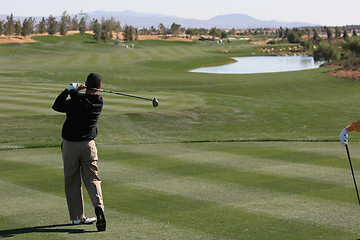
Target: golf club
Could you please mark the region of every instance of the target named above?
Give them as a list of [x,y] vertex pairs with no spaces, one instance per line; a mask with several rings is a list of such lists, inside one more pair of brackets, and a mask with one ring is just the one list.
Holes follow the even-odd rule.
[[136,98],[146,100],[152,101],[152,103],[153,107],[157,107],[158,105],[158,100],[155,98],[152,99],[148,98],[141,97],[133,95],[125,94],[123,93],[115,92],[107,90],[94,88],[89,88],[89,89],[97,91],[101,91],[102,92],[114,94],[124,96]]
[[354,183],[357,196],[359,204],[360,206],[360,200],[357,186],[354,173],[351,161],[349,150],[347,145],[345,145],[346,149],[349,162],[351,170]]

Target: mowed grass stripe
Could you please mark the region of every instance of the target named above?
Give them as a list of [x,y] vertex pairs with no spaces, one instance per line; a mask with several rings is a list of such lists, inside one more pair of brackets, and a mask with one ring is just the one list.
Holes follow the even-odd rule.
[[159,53],[158,49],[140,49],[142,50],[138,50],[140,51],[150,59],[148,60],[156,60],[156,61],[165,59],[165,56],[163,56]]
[[[24,163],[33,165],[38,166],[50,168],[62,169],[62,159],[60,145],[59,141],[59,147],[57,148],[25,149],[21,149],[1,151],[1,155],[0,160],[9,161],[7,162],[17,163],[23,165],[19,163]],[[26,156],[26,158],[18,157],[20,156]]]
[[52,115],[56,113],[51,109],[51,105],[35,106],[31,103],[27,103],[23,102],[25,103],[1,103],[0,108],[1,112],[0,114],[3,116],[10,116],[11,114],[20,115],[22,114],[27,115],[31,114],[32,115],[42,114],[43,115]]
[[86,60],[83,60],[83,64],[86,65],[95,65],[99,62],[98,61],[100,54],[98,53],[91,53],[93,54],[89,54]]
[[155,59],[151,52],[152,51],[146,51],[149,49],[130,49],[130,51],[135,51],[132,53],[138,57],[140,61],[151,61]]
[[[1,98],[5,100],[10,99],[15,101],[16,100],[38,103],[45,103],[41,99],[47,99],[53,103],[60,92],[64,90],[66,86],[55,85],[54,87],[45,86],[41,84],[31,85],[16,85],[15,83],[14,87],[7,86],[6,90]],[[156,109],[187,109],[197,107],[202,105],[206,102],[202,98],[195,94],[181,93],[172,93],[172,94],[161,92],[125,92],[128,94],[152,99],[155,96],[159,102],[159,107]],[[152,105],[151,101],[126,97],[124,96],[117,96],[105,93],[101,93],[104,100],[104,108],[110,108],[114,110],[119,109],[115,106],[120,106],[120,109],[124,108],[120,105],[127,104],[131,104],[129,108],[138,106],[142,106],[146,108],[151,107]],[[54,91],[58,88],[58,92]],[[136,111],[129,111],[131,112],[137,112]]]
[[17,92],[19,93],[5,93],[0,96],[0,99],[7,101],[8,99],[13,100],[20,100],[26,101],[30,100],[32,101],[47,102],[45,101],[51,102],[55,101],[55,100],[59,93],[48,93],[38,92],[40,93],[32,92],[21,93]]
[[147,98],[151,99],[154,97],[158,99],[159,105],[158,107],[154,108],[151,101],[122,96],[118,96],[104,93],[101,93],[104,101],[104,114],[108,110],[112,112],[116,111],[121,112],[137,112],[137,108],[141,112],[154,112],[171,111],[185,109],[189,109],[199,107],[205,104],[205,100],[199,96],[195,94],[181,93],[172,93],[172,94],[161,92],[129,92],[125,92],[128,94]]
[[184,57],[182,56],[193,55],[191,54],[190,54],[193,49],[194,48],[181,47],[183,48],[174,47],[170,47],[169,50],[178,57]]
[[[1,170],[2,180],[0,183],[0,189],[5,196],[0,201],[3,207],[12,205],[4,210],[0,215],[14,220],[19,227],[22,223],[24,226],[31,227],[25,224],[31,222],[32,226],[39,226],[60,224],[68,221],[66,201],[63,195],[62,176],[62,169],[53,169],[54,164],[49,164],[45,167],[37,167],[48,159],[54,163],[59,159],[55,156],[56,150],[50,149],[53,154],[45,153],[41,150],[33,149],[24,149],[20,152],[32,152],[30,164],[23,163],[23,159],[16,158],[12,151],[5,151],[9,160],[0,160],[3,166]],[[148,221],[148,216],[144,216],[137,214],[122,213],[121,211],[114,211],[111,203],[106,205],[106,212],[108,220],[108,232],[112,237],[117,236],[122,238],[123,234],[133,236],[134,229],[137,229],[136,235],[152,239],[158,239],[159,233],[172,239],[192,239],[192,237],[201,235],[213,238],[211,235],[192,228],[186,228],[170,225],[169,226],[167,221],[159,220]],[[85,195],[87,203],[86,208],[90,216],[93,214],[88,197]],[[142,226],[141,230],[133,227],[140,226],[146,223],[146,227]],[[34,211],[41,211],[33,218]],[[21,211],[24,207],[29,211]],[[52,213],[53,211],[60,212],[61,214]],[[44,181],[51,181],[44,185]],[[52,218],[51,222],[46,220]],[[40,152],[40,156],[35,154]],[[15,191],[13,194],[7,193]],[[107,197],[111,200],[111,195]],[[16,207],[17,211],[12,210]],[[41,207],[37,206],[41,203]],[[55,214],[58,217],[54,218]],[[21,222],[17,219],[20,218]],[[110,237],[109,239],[115,239]]]
[[[290,234],[283,231],[283,227],[292,231],[300,231],[301,234],[294,236],[291,235],[291,239],[321,239],[324,234],[331,232],[332,239],[340,239],[345,236],[352,237],[357,236],[352,232],[348,232],[340,228],[328,226],[319,226],[311,222],[309,223],[296,220],[280,218],[276,218],[268,214],[264,214],[253,212],[248,212],[240,208],[192,198],[187,198],[181,195],[175,195],[169,194],[155,190],[148,190],[147,189],[108,183],[105,187],[122,194],[116,195],[112,195],[108,200],[109,204],[113,205],[118,209],[132,214],[145,215],[152,219],[159,219],[170,224],[200,230],[214,235],[213,239],[289,239]],[[204,238],[201,236],[195,236],[195,238]],[[204,239],[208,239],[205,235]]]
[[[74,233],[78,234],[85,233],[87,239],[99,239],[99,234],[96,229],[95,225],[61,226],[70,223],[66,204],[66,200],[64,196],[58,196],[41,191],[11,183],[6,181],[0,181],[0,189],[3,194],[0,203],[3,207],[0,215],[0,219],[4,219],[0,224],[0,237],[10,236],[19,237],[26,234],[26,239],[74,239]],[[102,239],[132,239],[136,238],[157,239],[161,238],[168,239],[199,239],[195,236],[201,236],[207,239],[214,239],[214,236],[198,230],[190,228],[184,228],[180,226],[169,225],[168,222],[151,220],[140,215],[135,215],[116,210],[106,205],[107,231],[102,235]],[[85,194],[85,211],[88,216],[94,216],[93,209],[87,196]]]
[[[64,198],[53,194],[49,194],[48,192],[35,189],[22,185],[17,184],[9,181],[1,180],[0,183],[0,187],[2,194],[0,201],[3,206],[7,206],[9,207],[3,208],[0,215],[8,217],[18,217],[20,221],[26,219],[21,219],[21,215],[26,216],[32,213],[34,217],[40,216],[44,216],[44,213],[51,214],[51,212],[54,214],[60,214],[59,219],[66,219],[67,211],[66,205],[64,206]],[[54,224],[60,222],[50,222],[47,224]],[[41,219],[36,219],[40,222],[44,221]],[[21,207],[24,203],[25,208]],[[26,221],[22,222],[26,224]],[[48,201],[51,199],[53,201]],[[46,212],[50,211],[50,213]]]
[[[191,55],[188,53],[193,53],[191,52],[195,50],[192,48],[185,48],[184,46],[184,50],[179,48],[169,47],[165,47],[161,48],[154,48],[154,50],[158,50],[161,55],[165,56],[168,58],[175,59],[183,57],[187,55]],[[159,58],[158,60],[160,60]]]
[[308,164],[292,163],[261,158],[222,153],[218,153],[211,151],[207,152],[199,152],[196,154],[191,154],[187,153],[175,157],[177,158],[192,162],[200,160],[198,159],[203,159],[205,163],[213,164],[226,165],[226,167],[230,167],[247,171],[252,171],[260,173],[279,175],[281,176],[299,178],[305,178],[321,182],[328,182],[343,186],[350,186],[351,184],[348,178],[349,172],[345,170],[331,167],[312,166]]
[[2,207],[0,218],[4,221],[0,221],[0,237],[13,237],[17,239],[69,239],[69,231],[75,233],[77,229],[67,226],[63,226],[55,227],[55,226],[69,223],[68,219],[66,206],[63,198],[25,187],[2,180],[0,182],[0,189],[2,193],[0,200]]
[[63,54],[58,54],[56,60],[53,62],[52,63],[57,66],[69,66],[69,63],[73,61],[73,58],[77,58],[77,55],[79,54],[65,53]]
[[145,55],[141,55],[143,54],[137,52],[137,51],[130,50],[129,52],[128,50],[128,55],[130,59],[131,62],[135,62],[142,61],[145,59],[149,59],[149,57]]
[[[271,175],[293,179],[302,179],[315,182],[333,185],[352,188],[352,183],[349,170],[346,170],[337,168],[312,166],[307,164],[299,164],[289,163],[282,161],[267,160],[232,154],[202,151],[192,152],[191,148],[186,148],[187,144],[150,144],[136,145],[122,145],[118,147],[114,146],[102,146],[106,152],[110,148],[111,152],[115,152],[114,155],[107,156],[110,160],[121,161],[124,156],[130,156],[130,159],[140,156],[146,156],[152,158],[166,158],[165,160],[153,161],[148,164],[164,164],[168,161],[172,164],[179,164],[192,167],[206,165],[212,166],[213,169],[227,169],[237,171],[248,172]],[[145,164],[144,160],[139,162],[134,161],[134,165]],[[42,164],[48,162],[48,160],[40,163]],[[128,164],[132,162],[131,161],[124,163]],[[10,157],[12,152],[8,152]],[[16,150],[19,151],[27,151],[25,150]],[[161,149],[161,153],[157,152]],[[183,152],[187,152],[185,155]]]
[[4,85],[3,89],[6,89],[6,92],[20,93],[27,92],[42,92],[47,93],[56,91],[57,89],[61,90],[60,89],[64,90],[67,86],[65,86],[57,84],[51,84],[45,83],[47,84],[42,83],[36,84],[36,83],[29,85],[25,83],[24,84],[16,83],[11,83],[13,84],[5,85]]
[[112,64],[120,64],[127,63],[129,59],[128,55],[124,52],[121,51],[114,53],[110,55],[110,60]]
[[58,57],[50,56],[52,57],[48,56],[50,57],[44,57],[32,59],[28,61],[23,63],[25,67],[26,66],[31,66],[42,67],[40,66],[48,67],[50,63],[57,63],[58,59]]
[[[349,180],[349,170],[345,169],[322,166],[316,166],[305,163],[293,163],[280,160],[276,160],[249,156],[249,155],[236,154],[212,151],[207,151],[196,149],[186,148],[187,145],[169,144],[166,145],[166,149],[159,147],[156,145],[148,144],[143,146],[131,145],[127,145],[122,147],[121,151],[133,153],[140,152],[147,155],[166,157],[191,163],[206,164],[210,164],[221,167],[240,170],[280,176],[292,178],[304,178],[313,181],[331,183],[339,186],[348,187],[352,186],[351,178]],[[355,173],[360,174],[360,172]]]
[[[200,106],[204,104],[204,100],[198,96],[193,94],[175,93],[174,94],[162,93],[141,93],[127,93],[127,94],[144,97],[151,99],[156,96],[159,101],[159,107],[154,108],[151,101],[147,100],[133,98],[122,96],[117,96],[105,93],[101,94],[104,100],[104,113],[116,113],[128,112],[126,113],[163,111],[179,109],[188,109]],[[53,114],[51,107],[56,98],[59,93],[54,91],[54,89],[46,89],[48,88],[25,87],[25,89],[20,89],[17,91],[11,88],[9,92],[4,93],[0,98],[4,102],[0,108],[5,110],[9,109],[16,110],[26,110],[35,114],[42,113],[46,113]],[[33,92],[37,90],[40,92]]]
[[3,95],[8,96],[15,96],[17,95],[28,94],[30,97],[31,95],[35,97],[37,96],[44,95],[44,94],[50,97],[50,96],[57,97],[57,95],[62,91],[68,86],[63,86],[63,89],[59,88],[59,91],[58,92],[54,92],[54,90],[58,89],[57,87],[56,87],[52,89],[46,89],[38,88],[30,89],[24,88],[16,90],[12,89],[4,89],[4,91]]
[[[208,229],[214,227],[228,229],[234,231],[229,221],[233,221],[240,216],[244,217],[243,222],[249,222],[249,216],[254,217],[254,214],[260,214],[261,218],[268,221],[276,219],[276,223],[282,222],[293,225],[303,224],[306,229],[313,228],[317,225],[325,229],[330,226],[337,228],[343,232],[357,232],[358,219],[352,214],[355,204],[343,203],[336,201],[329,201],[295,194],[290,194],[257,187],[223,181],[219,181],[215,178],[206,179],[194,172],[186,174],[181,162],[165,161],[161,164],[156,162],[154,157],[150,156],[145,160],[146,164],[139,162],[135,155],[129,156],[129,160],[124,165],[123,161],[109,161],[106,155],[100,159],[99,165],[104,185],[104,195],[108,190],[107,202],[110,207],[129,214],[162,221],[172,221],[172,217],[183,215],[183,221],[176,220],[176,225],[195,228],[199,230],[219,234],[219,229]],[[27,165],[25,159],[17,156],[27,153],[30,157],[33,149],[20,149],[22,150],[4,151],[6,160],[2,160],[2,178],[31,188],[59,195],[62,190],[62,172],[60,168],[61,162],[53,165],[49,163],[44,167],[38,168],[44,162],[50,159],[54,164],[58,161],[60,156],[55,154],[59,149],[50,149],[52,153],[41,156],[42,149],[37,149],[33,152],[33,156]],[[205,213],[211,221],[205,226],[194,224],[191,214],[204,215]],[[157,214],[145,211],[146,206],[151,209],[164,209]],[[227,214],[219,216],[208,216],[209,211],[214,211],[218,214]],[[53,185],[43,184],[44,179],[48,180]],[[213,221],[221,221],[225,224],[215,225]],[[184,167],[194,168],[194,165],[185,164]],[[197,167],[201,172],[205,165]],[[128,164],[132,161],[136,162],[135,166]],[[55,170],[52,166],[56,166]],[[344,216],[348,217],[344,220]]]
[[250,213],[259,213],[285,220],[291,220],[300,221],[309,224],[314,224],[325,227],[331,226],[345,231],[360,233],[359,226],[360,220],[354,212],[354,208],[357,204],[343,203],[299,195],[295,195],[273,191],[266,189],[243,186],[235,186],[231,184],[212,183],[200,178],[187,178],[181,177],[163,181],[157,180],[132,183],[130,184],[138,187],[162,192],[173,195],[178,195],[189,199],[193,199],[210,202],[229,207],[239,208]]
[[[128,63],[131,59],[128,53],[124,51],[125,52],[120,52],[116,54],[116,57],[120,59],[119,60],[115,62],[124,63]],[[114,56],[111,57],[114,58]]]
[[75,60],[77,61],[75,62],[72,63],[79,66],[86,66],[87,63],[91,62],[91,59],[94,55],[90,53],[81,53],[80,55],[79,53],[79,58]]
[[16,94],[18,95],[4,94],[6,95],[1,95],[0,98],[1,101],[8,102],[13,104],[17,103],[22,104],[32,104],[40,106],[41,105],[47,105],[51,107],[56,98],[57,97],[52,96],[51,98],[50,95],[46,94],[47,95],[41,94],[34,94],[30,95],[26,94]]
[[104,105],[103,113],[101,114],[105,114],[124,113],[131,113],[148,112],[153,110],[149,107],[143,106],[135,106],[137,105],[129,106],[127,103],[126,105],[110,106],[109,105],[105,106]]
[[24,115],[41,115],[45,118],[47,118],[43,115],[52,115],[55,113],[52,109],[52,103],[48,102],[44,103],[35,103],[28,101],[21,102],[13,101],[9,103],[3,103],[0,105],[0,109],[4,110],[0,113],[1,114],[11,116],[11,112],[12,112],[17,115],[24,113]]
[[102,65],[107,65],[111,64],[110,58],[111,59],[109,54],[99,54],[97,60],[97,64]]
[[[111,178],[116,179],[120,182],[126,182],[133,183],[141,180],[134,177],[139,175],[143,176],[148,180],[156,180],[154,181],[166,180],[182,176],[189,177],[198,177],[210,181],[227,182],[227,183],[256,188],[269,189],[267,190],[282,192],[288,194],[298,194],[311,195],[313,191],[341,189],[349,190],[347,196],[351,201],[353,198],[351,188],[341,188],[331,183],[319,182],[314,182],[310,180],[302,178],[292,178],[268,174],[254,172],[223,167],[208,164],[190,163],[174,160],[170,158],[164,158],[159,156],[155,157],[124,153],[120,153],[121,158],[113,155],[107,155],[103,156],[107,159],[117,160],[118,168],[113,166],[113,169],[121,168],[112,174]],[[116,176],[116,172],[126,172],[130,175],[124,174]],[[344,201],[343,196],[334,199],[340,201]],[[287,186],[286,183],[291,183],[291,187]],[[108,174],[113,172],[110,168]],[[136,170],[130,168],[138,169]]]
[[[61,87],[59,86],[51,86],[53,87],[47,86],[32,86],[16,84],[17,83],[3,87],[6,89],[6,92],[12,92],[16,94],[16,93],[29,92],[50,91],[54,91],[54,89],[59,88]],[[64,88],[65,90],[65,87]]]
[[152,49],[147,49],[147,50],[151,56],[152,56],[153,60],[161,60],[159,61],[165,60],[167,59],[167,55],[165,55],[161,48],[150,48]]
[[[310,186],[315,189],[317,183],[304,182],[303,192],[295,193],[283,191],[279,191],[279,186],[269,187],[265,185],[268,180],[270,184],[280,184],[283,186],[293,183],[294,189],[298,188],[299,181],[295,178],[279,178],[280,182],[275,180],[279,177],[273,176],[258,175],[256,172],[251,172],[244,179],[245,172],[226,169],[206,167],[208,165],[183,164],[166,159],[160,162],[155,161],[161,157],[149,157],[141,159],[135,156],[128,161],[120,160],[111,164],[107,163],[103,165],[104,170],[108,175],[104,177],[110,181],[120,182],[155,191],[160,191],[165,193],[203,201],[209,201],[225,205],[243,209],[249,212],[261,213],[279,218],[305,222],[309,224],[313,223],[325,227],[330,225],[339,228],[347,228],[350,232],[358,230],[358,226],[360,219],[352,213],[357,203],[347,203],[319,198],[310,197],[306,195],[306,191],[312,191],[308,187]],[[324,184],[318,186],[318,189],[325,189],[332,186]],[[231,175],[237,175],[237,180],[233,181],[228,181]],[[226,177],[216,176],[221,174],[221,171],[225,171]],[[344,216],[349,216],[346,221],[343,221]],[[122,166],[125,161],[128,165]],[[209,170],[214,173],[209,175]],[[255,184],[257,180],[260,184]]]
[[[113,172],[106,185],[115,192],[121,192],[128,197],[139,192],[145,193],[144,187],[149,190],[148,197],[158,199],[158,191],[162,192],[165,199],[163,203],[155,207],[165,209],[170,208],[169,219],[175,216],[182,209],[178,209],[174,206],[185,205],[190,215],[201,215],[201,212],[208,212],[207,218],[221,225],[225,230],[233,220],[230,215],[226,219],[222,219],[222,214],[227,214],[236,212],[237,216],[246,216],[259,214],[263,215],[262,219],[271,218],[277,218],[276,222],[283,221],[295,225],[301,223],[308,226],[305,229],[312,228],[316,225],[326,228],[330,225],[342,231],[344,227],[349,233],[358,231],[356,225],[358,221],[355,215],[348,221],[343,222],[343,217],[352,214],[354,205],[350,204],[340,204],[336,201],[329,201],[319,200],[303,196],[295,196],[259,188],[254,188],[214,181],[207,181],[197,177],[183,176],[177,177],[170,174],[166,176],[161,173],[156,174],[156,170],[147,169],[142,171],[138,169],[134,173],[130,167],[119,168],[112,166],[108,166]],[[136,204],[128,207],[130,212],[147,211]],[[109,180],[114,183],[124,183],[130,181],[128,189],[124,187],[108,185]],[[184,222],[178,223],[191,225],[191,219],[188,215],[183,217]],[[211,215],[220,208],[225,212],[217,213],[217,218]],[[312,219],[315,214],[322,214],[315,222]],[[318,208],[324,204],[330,204],[331,208]],[[208,223],[209,231],[213,231],[213,223]],[[206,209],[213,204],[220,205],[215,208]],[[198,204],[193,210],[192,206],[198,201],[203,202]],[[155,208],[147,205],[143,208]],[[302,234],[300,239],[304,239],[305,234]],[[291,204],[299,204],[294,208]],[[127,197],[121,201],[127,202]],[[241,223],[241,217],[236,220]],[[146,203],[140,202],[141,207]],[[242,222],[248,222],[251,220],[247,219]],[[331,220],[326,220],[327,217],[331,217]],[[124,172],[126,176],[121,176]],[[163,215],[168,215],[164,211]],[[354,226],[350,229],[347,227]],[[121,204],[120,207],[126,204]]]
[[57,95],[54,95],[46,93],[45,94],[41,93],[27,93],[19,94],[21,93],[15,94],[7,93],[0,96],[0,101],[1,99],[2,103],[0,107],[4,107],[14,105],[14,109],[22,108],[23,106],[32,107],[38,107],[51,108],[52,105],[55,100]]

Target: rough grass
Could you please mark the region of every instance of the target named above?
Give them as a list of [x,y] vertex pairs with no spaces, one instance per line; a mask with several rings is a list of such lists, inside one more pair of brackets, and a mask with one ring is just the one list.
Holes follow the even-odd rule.
[[[1,194],[0,237],[18,239],[263,239],[358,239],[360,235],[357,200],[345,151],[337,139],[342,128],[358,117],[358,82],[329,76],[329,68],[295,72],[245,75],[219,75],[188,73],[189,69],[215,63],[228,61],[230,57],[251,55],[257,47],[238,41],[218,45],[211,41],[188,43],[149,41],[137,42],[134,49],[126,49],[120,45],[96,43],[88,36],[75,35],[66,37],[38,37],[36,44],[0,45],[0,81],[2,88],[0,111],[0,188]],[[73,226],[69,223],[63,187],[63,175],[60,147],[60,132],[65,116],[51,110],[51,106],[57,95],[71,82],[83,82],[87,74],[94,71],[104,76],[103,88],[158,99],[159,107],[153,108],[150,101],[142,101],[102,93],[105,105],[99,124],[98,148],[100,173],[102,180],[108,227],[107,232],[97,233],[95,226]],[[356,175],[359,175],[359,136],[352,132],[350,139],[350,150]],[[87,216],[94,215],[89,199],[85,194]],[[224,48],[229,54],[221,53]]]

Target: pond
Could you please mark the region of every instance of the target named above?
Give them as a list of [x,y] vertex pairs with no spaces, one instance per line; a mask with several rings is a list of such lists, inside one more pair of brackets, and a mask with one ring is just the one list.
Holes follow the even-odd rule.
[[313,57],[307,56],[258,56],[254,57],[243,57],[233,58],[237,62],[219,66],[208,67],[204,67],[192,70],[189,72],[204,73],[229,74],[246,74],[261,73],[282,72],[303,70],[317,68],[323,63],[321,62],[314,62]]

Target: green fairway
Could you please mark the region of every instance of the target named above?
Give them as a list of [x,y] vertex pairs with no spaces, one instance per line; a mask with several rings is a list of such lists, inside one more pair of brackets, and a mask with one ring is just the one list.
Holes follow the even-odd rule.
[[[337,140],[342,128],[359,118],[359,82],[333,77],[328,74],[331,69],[324,68],[292,72],[261,74],[227,75],[188,73],[189,69],[232,61],[231,57],[259,55],[258,46],[239,41],[219,45],[212,41],[178,42],[147,41],[135,42],[135,48],[126,48],[122,45],[96,43],[89,34],[64,37],[36,37],[37,43],[0,45],[0,81],[2,88],[0,111],[0,189],[1,193],[0,237],[12,239],[269,239],[360,239],[360,211],[345,150]],[[103,93],[104,109],[99,121],[97,142],[99,153],[99,163],[108,226],[106,232],[97,232],[95,226],[70,226],[64,190],[61,151],[61,130],[65,115],[53,111],[51,107],[58,94],[72,82],[84,82],[89,72],[97,72],[103,76],[102,88],[110,90],[159,100],[159,107],[153,108],[152,102]],[[360,181],[360,135],[351,132],[349,147],[356,175]],[[89,218],[95,215],[86,192],[85,192],[86,213]],[[220,50],[228,50],[227,55]]]

